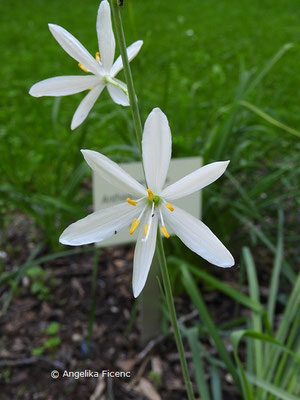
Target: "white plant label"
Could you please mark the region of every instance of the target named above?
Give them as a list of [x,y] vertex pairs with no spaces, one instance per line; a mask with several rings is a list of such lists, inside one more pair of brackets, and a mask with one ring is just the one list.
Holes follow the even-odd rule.
[[[93,173],[93,195],[94,211],[96,211],[125,202],[127,197],[132,197],[132,195],[119,190],[115,187],[111,185],[96,173]],[[165,184],[165,187],[177,181],[186,175],[194,171],[202,166],[202,157],[190,157],[186,158],[171,159],[168,173]],[[202,195],[200,190],[194,193],[181,199],[172,201],[174,207],[178,206],[185,210],[200,220],[202,207],[201,208]],[[138,228],[136,232],[132,235],[129,234],[130,224],[126,229],[126,227],[111,238],[96,244],[101,247],[113,246],[135,242],[136,240]],[[145,186],[145,183],[141,161],[129,163],[119,164],[122,168],[138,181]],[[167,227],[169,235],[174,235],[170,227]]]

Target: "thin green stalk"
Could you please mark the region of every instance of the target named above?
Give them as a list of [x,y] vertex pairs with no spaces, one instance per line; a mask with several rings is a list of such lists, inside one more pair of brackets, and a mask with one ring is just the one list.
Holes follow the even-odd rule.
[[116,32],[117,40],[119,45],[119,49],[121,54],[123,65],[127,86],[129,99],[135,128],[137,143],[141,152],[142,132],[142,127],[141,120],[138,107],[137,98],[135,92],[132,76],[127,54],[125,39],[120,12],[119,0],[110,0],[111,4],[113,19]]
[[172,325],[176,342],[177,347],[180,359],[182,371],[186,387],[189,400],[193,400],[194,396],[188,370],[187,363],[185,357],[183,345],[181,335],[179,329],[174,303],[169,275],[166,261],[164,251],[162,240],[159,230],[158,229],[157,238],[157,252],[160,264],[167,304]]

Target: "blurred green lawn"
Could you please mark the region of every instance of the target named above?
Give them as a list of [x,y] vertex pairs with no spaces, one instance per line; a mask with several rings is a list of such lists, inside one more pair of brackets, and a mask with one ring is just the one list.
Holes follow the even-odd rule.
[[[153,107],[160,107],[168,115],[173,135],[173,155],[200,155],[210,133],[223,122],[239,82],[241,70],[260,70],[271,57],[286,43],[295,43],[295,47],[284,55],[250,96],[248,100],[284,123],[300,129],[300,77],[298,73],[300,66],[299,40],[300,36],[300,6],[298,0],[193,0],[187,1],[125,0],[122,12],[127,45],[138,39],[144,39],[142,51],[131,64],[143,121]],[[32,201],[32,196],[49,195],[48,202],[59,200],[62,191],[70,180],[76,167],[76,178],[68,196],[61,196],[76,208],[81,194],[71,192],[85,173],[84,167],[80,168],[81,157],[78,150],[84,147],[106,152],[117,160],[127,158],[109,145],[132,145],[133,128],[129,109],[114,106],[106,92],[102,94],[83,126],[73,132],[69,131],[72,115],[84,94],[64,97],[60,100],[51,97],[35,98],[28,95],[29,86],[43,79],[59,75],[82,74],[75,61],[63,51],[47,29],[48,21],[63,26],[82,42],[93,55],[97,50],[95,23],[99,0],[63,2],[57,0],[1,0],[0,7],[1,64],[0,153],[2,211],[18,208],[39,210],[39,199]],[[249,188],[254,185],[263,173],[270,173],[270,165],[284,162],[284,175],[294,168],[300,141],[281,130],[271,127],[250,112],[243,112],[244,129],[234,129],[230,138],[234,147],[229,147],[223,157],[235,159],[230,172],[247,168]],[[286,187],[293,191],[294,174],[291,181],[287,175]],[[66,211],[79,212],[78,208],[68,210],[68,206],[61,205]],[[243,173],[235,176],[243,183]],[[265,144],[268,155],[260,152]]]

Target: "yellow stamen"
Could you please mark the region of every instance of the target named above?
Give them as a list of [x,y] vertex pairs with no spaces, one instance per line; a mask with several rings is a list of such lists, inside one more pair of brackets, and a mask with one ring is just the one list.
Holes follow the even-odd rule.
[[165,226],[161,226],[160,231],[161,229],[162,234],[168,239],[170,236],[168,232],[167,231],[166,227]]
[[148,224],[145,224],[144,229],[144,236],[146,237],[148,230],[148,226],[149,228]]
[[90,72],[85,66],[80,63],[78,63],[78,67],[85,72]]
[[140,222],[141,221],[135,218],[134,219],[131,226],[130,231],[129,230],[130,235],[132,235],[138,226]]
[[147,189],[148,195],[149,200],[153,200],[155,197],[153,193],[150,189]]
[[165,203],[165,205],[172,213],[174,211],[174,207],[169,203]]
[[128,203],[133,206],[136,206],[137,205],[137,201],[133,200],[129,198],[126,199],[127,203]]
[[96,61],[99,62],[100,62],[100,53],[98,52],[96,52],[95,57]]

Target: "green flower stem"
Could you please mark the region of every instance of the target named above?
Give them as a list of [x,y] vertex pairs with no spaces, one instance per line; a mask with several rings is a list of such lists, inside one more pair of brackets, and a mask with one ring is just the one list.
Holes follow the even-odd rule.
[[130,66],[128,59],[125,40],[121,17],[120,13],[119,0],[110,0],[114,24],[115,26],[116,34],[122,59],[125,76],[126,80],[129,99],[133,118],[135,128],[137,143],[139,147],[140,152],[142,152],[141,144],[142,140],[142,127],[141,120],[138,107],[137,98],[135,93],[133,81]]
[[157,245],[156,249],[157,251],[160,264],[163,281],[164,289],[171,321],[173,329],[177,347],[180,358],[181,366],[184,379],[189,400],[194,400],[194,396],[190,379],[186,360],[181,336],[176,315],[176,314],[169,275],[163,247],[162,238],[158,228],[157,237]]

